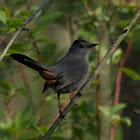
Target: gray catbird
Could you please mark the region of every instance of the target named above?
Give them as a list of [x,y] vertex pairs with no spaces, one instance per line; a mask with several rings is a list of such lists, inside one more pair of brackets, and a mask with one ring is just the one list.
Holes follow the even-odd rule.
[[60,94],[70,93],[78,89],[83,85],[87,78],[89,73],[89,63],[88,59],[89,53],[92,47],[97,45],[99,44],[91,44],[86,41],[82,39],[79,39],[74,41],[68,52],[57,64],[57,65],[52,68],[47,67],[39,63],[24,55],[20,54],[11,54],[10,56],[14,59],[23,64],[39,72],[40,74],[45,80],[44,88],[42,93],[48,89],[50,87],[54,89],[57,94],[58,97],[59,111],[61,115],[62,113],[60,109]]

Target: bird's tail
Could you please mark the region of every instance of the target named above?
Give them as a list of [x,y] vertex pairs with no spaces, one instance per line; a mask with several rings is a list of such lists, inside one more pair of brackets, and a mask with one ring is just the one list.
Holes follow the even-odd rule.
[[48,68],[43,65],[28,57],[24,55],[20,54],[11,54],[10,56],[15,60],[33,69],[40,72],[40,71],[45,70],[49,71],[49,68]]

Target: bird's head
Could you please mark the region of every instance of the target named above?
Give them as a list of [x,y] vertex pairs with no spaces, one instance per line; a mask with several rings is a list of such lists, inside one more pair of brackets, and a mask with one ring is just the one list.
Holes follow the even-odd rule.
[[76,40],[75,40],[69,50],[70,53],[75,53],[81,55],[86,55],[84,56],[88,55],[92,47],[99,45],[97,44],[91,44],[88,42],[82,39],[78,39]]

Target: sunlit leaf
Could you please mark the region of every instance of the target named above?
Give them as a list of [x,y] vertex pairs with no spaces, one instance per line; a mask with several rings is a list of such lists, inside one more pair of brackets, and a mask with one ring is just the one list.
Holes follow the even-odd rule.
[[46,96],[46,101],[51,101],[54,97],[55,96]]
[[5,122],[0,122],[0,129],[7,129],[11,128],[12,124],[12,120],[10,119],[9,119]]
[[6,13],[0,10],[0,21],[5,24],[6,24],[7,19],[6,14]]
[[117,122],[117,123],[120,122],[120,117],[121,119],[120,115],[116,114],[115,114],[111,116],[111,120]]
[[10,49],[9,49],[5,56],[8,56],[13,53],[15,54],[19,54],[20,53],[21,55],[22,52],[16,50]]
[[109,117],[110,115],[110,108],[106,106],[99,106],[99,109],[101,113],[104,113],[102,114],[106,117]]
[[120,67],[119,70],[120,70],[124,73],[130,77],[134,80],[140,80],[140,75],[133,70],[129,68],[124,67]]
[[115,106],[111,109],[111,113],[113,114],[123,110],[126,106],[126,104],[119,104]]
[[131,119],[127,117],[123,117],[122,116],[121,121],[127,125],[129,128],[132,124]]
[[95,11],[96,13],[96,15],[100,21],[101,20],[103,19],[103,14],[102,7],[97,7]]
[[120,48],[116,50],[112,56],[112,59],[113,63],[117,64],[119,62],[123,55],[123,53],[122,48],[121,50]]

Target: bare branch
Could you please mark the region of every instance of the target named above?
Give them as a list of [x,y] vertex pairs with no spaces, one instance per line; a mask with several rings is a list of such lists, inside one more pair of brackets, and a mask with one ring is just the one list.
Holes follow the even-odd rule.
[[[63,113],[66,117],[67,114],[71,109],[77,102],[79,98],[83,95],[86,90],[91,84],[93,80],[95,80],[98,75],[99,74],[102,67],[111,56],[114,52],[120,43],[124,38],[127,34],[132,26],[133,26],[136,21],[140,16],[140,9],[139,9],[134,16],[129,22],[123,30],[122,34],[118,36],[117,40],[116,40],[112,46],[111,45],[108,51],[97,67],[91,75],[87,81],[81,88],[79,91],[66,107],[63,112]],[[59,116],[49,129],[46,133],[42,138],[42,140],[48,140],[48,139],[50,136],[60,124],[63,120],[64,119],[60,116]]]
[[26,20],[20,28],[15,34],[7,45],[0,57],[0,62],[1,62],[3,58],[13,43],[14,41],[23,29],[27,29],[25,27],[38,13],[45,5],[49,0],[45,0],[37,10]]

